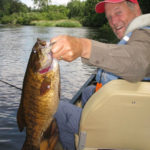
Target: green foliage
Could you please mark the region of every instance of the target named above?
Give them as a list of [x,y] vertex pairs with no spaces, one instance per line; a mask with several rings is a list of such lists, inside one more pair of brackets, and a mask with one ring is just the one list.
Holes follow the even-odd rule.
[[28,7],[20,2],[19,2],[16,0],[12,0],[11,3],[10,14],[15,13],[13,12],[17,13],[21,12],[25,12],[25,13],[29,11]]
[[50,20],[54,20],[67,19],[67,17],[63,15],[64,14],[57,12],[59,13],[49,13],[47,14],[47,18]]
[[76,17],[80,18],[84,16],[85,2],[80,2],[80,0],[73,0],[67,4],[67,8],[69,9],[68,17],[71,18],[78,18]]
[[106,20],[104,14],[99,14],[95,12],[95,8],[96,4],[100,1],[98,0],[87,0],[85,5],[84,14],[85,17],[83,18],[83,22],[82,22],[84,26],[100,27],[101,26],[106,23]]
[[69,3],[68,3],[67,7],[69,10],[69,12],[68,17],[71,18],[77,18],[84,26],[88,26],[97,27],[102,26],[106,21],[105,16],[104,18],[104,14],[97,14],[95,11],[95,5],[100,1],[98,0],[88,0],[84,2],[80,2],[80,0],[73,0]]
[[47,26],[52,27],[50,26],[55,26],[55,22],[51,21],[43,20],[39,20],[41,21],[31,21],[30,25],[41,26]]
[[32,0],[36,6],[40,9],[44,8],[42,7],[47,7],[51,2],[51,0]]
[[[21,24],[25,24],[25,25],[29,24],[34,21],[44,20],[51,21],[53,20],[72,19],[72,18],[78,20],[83,26],[96,27],[102,27],[103,30],[109,31],[107,27],[103,26],[107,23],[106,17],[105,19],[105,14],[97,14],[95,11],[95,6],[100,0],[88,0],[84,1],[76,0],[71,0],[71,2],[69,2],[67,6],[61,6],[63,5],[58,6],[54,5],[50,5],[51,1],[52,0],[33,0],[34,2],[38,7],[38,9],[34,9],[32,10],[25,5],[20,2],[20,0],[0,0],[0,22],[2,23]],[[149,13],[150,11],[150,1],[148,0],[139,0],[139,3],[142,9],[143,14],[144,13]],[[56,26],[69,26],[70,22],[66,22],[60,23]],[[48,24],[50,23],[45,21],[47,25]]]
[[[100,34],[97,36],[100,36],[95,38],[100,39],[101,39],[102,42],[105,42],[108,43],[106,42],[110,43],[114,43],[118,42],[118,40],[116,36],[114,34],[108,23],[106,24],[105,24],[100,28],[99,29]],[[108,41],[105,40],[106,38],[107,40]]]
[[29,25],[31,20],[31,18],[27,15],[23,17],[21,17],[21,16],[17,18],[16,24],[27,25]]
[[10,16],[4,16],[1,20],[2,25],[3,24],[6,24],[13,23],[13,18]]
[[150,13],[150,0],[139,0],[139,3],[141,7],[143,13],[145,14],[146,13]]
[[38,20],[58,20],[67,19],[68,9],[64,6],[57,6],[54,5],[50,6],[45,9],[40,12],[34,11],[25,13],[21,12],[17,13],[14,13],[8,16],[9,15],[5,15],[1,17],[1,23],[6,24],[16,24],[29,25],[31,21]]
[[15,13],[9,16],[3,16],[1,19],[1,23],[6,24],[17,24],[26,25],[30,24],[31,19],[32,21],[32,16],[30,14],[26,13]]
[[26,14],[32,19],[30,20],[47,20],[47,13],[45,12],[40,13],[42,12],[30,12]]
[[67,18],[68,12],[69,11],[65,6],[59,5],[61,6],[51,5],[45,8],[43,8],[43,12],[46,12],[47,14],[47,19],[50,20],[54,20],[67,19],[68,17]]
[[64,27],[81,27],[82,25],[77,21],[65,19],[66,20],[57,20],[59,21],[55,20],[51,21],[45,20],[41,21],[43,20],[39,21],[33,21],[32,20],[31,25],[42,26],[49,26]]
[[81,27],[81,24],[79,22],[75,21],[65,20],[67,21],[64,21],[56,23],[56,27]]
[[15,13],[24,12],[28,12],[30,9],[28,7],[17,0],[0,0],[0,17],[2,17],[6,15],[9,15]]
[[5,14],[8,15],[10,14],[10,9],[11,7],[10,2],[12,1],[8,0],[4,1],[6,0],[0,0],[0,17],[4,16]]

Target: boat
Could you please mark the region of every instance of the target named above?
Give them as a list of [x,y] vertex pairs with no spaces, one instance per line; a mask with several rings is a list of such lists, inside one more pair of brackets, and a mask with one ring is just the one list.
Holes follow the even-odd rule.
[[[116,79],[118,80],[113,80],[101,87],[98,91],[94,93],[84,106],[82,113],[79,130],[79,134],[75,136],[75,142],[77,150],[150,150],[150,141],[149,143],[150,135],[150,81],[143,81],[134,83],[126,81],[122,79]],[[81,108],[81,96],[83,89],[92,84],[96,84],[95,78],[96,74],[92,74],[79,90],[73,97],[70,102],[71,103]],[[48,142],[44,140],[41,146],[41,150],[48,150]],[[59,150],[63,150],[60,144],[56,144]]]
[[[93,94],[84,107],[81,118],[79,131],[79,135],[75,135],[76,150],[125,150],[150,150],[150,141],[149,143],[150,135],[150,81],[143,81],[134,83],[126,81],[122,79],[117,79],[110,82],[106,84],[99,90]],[[89,79],[85,82],[81,88],[75,95],[70,102],[81,107],[80,102],[82,90],[87,86],[95,83],[95,74],[92,74]]]

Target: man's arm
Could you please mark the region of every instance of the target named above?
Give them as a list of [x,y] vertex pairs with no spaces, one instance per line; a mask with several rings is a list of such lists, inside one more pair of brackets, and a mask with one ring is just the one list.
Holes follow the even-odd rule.
[[150,30],[144,30],[138,30],[134,31],[127,45],[106,44],[100,42],[92,41],[92,48],[90,56],[90,58],[86,60],[87,62],[97,66],[109,72],[111,72],[129,81],[133,82],[142,80],[145,76],[150,76]]

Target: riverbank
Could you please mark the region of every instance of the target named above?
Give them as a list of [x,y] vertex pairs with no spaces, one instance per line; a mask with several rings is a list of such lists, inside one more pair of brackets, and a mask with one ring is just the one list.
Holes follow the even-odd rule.
[[45,17],[44,16],[44,15],[37,13],[31,13],[25,14],[21,13],[18,15],[19,14],[14,14],[10,16],[5,16],[0,19],[0,24],[6,25],[10,24],[8,25],[28,25],[41,26],[58,27],[82,27],[82,25],[78,20],[74,19],[68,19],[67,17],[63,18],[49,19]]
[[32,21],[31,20],[30,25],[41,26],[57,27],[82,27],[82,24],[78,21],[76,20],[65,19],[61,20],[51,20],[53,21],[45,20],[38,20]]
[[25,13],[19,12],[21,13],[14,13],[10,15],[6,15],[2,17],[0,17],[0,23],[2,24],[21,25],[30,25],[41,26],[58,27],[81,27],[82,25],[82,23],[78,20],[80,19],[71,18],[71,19],[66,15],[56,12],[57,13],[53,12],[50,13],[46,12],[31,12]]

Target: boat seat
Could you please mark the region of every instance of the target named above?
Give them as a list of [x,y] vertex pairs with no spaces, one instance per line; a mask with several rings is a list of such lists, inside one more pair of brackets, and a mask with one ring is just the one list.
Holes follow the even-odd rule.
[[131,83],[124,80],[118,79],[120,80],[114,80],[110,82],[105,85],[90,98],[86,104],[83,110],[81,118],[79,136],[76,140],[77,146],[77,150],[99,150],[103,149],[124,150],[150,150],[150,91],[150,82],[143,82]]

